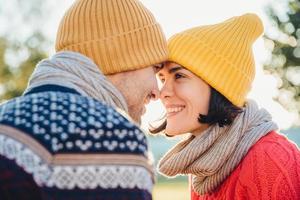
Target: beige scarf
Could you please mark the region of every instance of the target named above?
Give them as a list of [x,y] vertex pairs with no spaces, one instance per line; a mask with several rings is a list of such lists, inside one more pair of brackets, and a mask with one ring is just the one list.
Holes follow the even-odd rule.
[[102,73],[95,63],[87,57],[81,54],[75,52],[67,51],[62,51],[57,53],[53,56],[51,58],[42,60],[36,67],[33,73],[30,78],[28,85],[24,93],[29,92],[32,88],[46,84],[53,84],[62,86],[74,89],[84,96],[88,96],[96,99],[114,107],[119,108],[128,113],[128,108],[125,100],[123,96]]
[[250,148],[262,137],[272,130],[277,129],[277,125],[273,122],[269,113],[264,109],[259,109],[257,105],[254,101],[249,101],[241,114],[240,113],[230,126],[220,127],[216,125],[210,127],[198,136],[191,136],[180,142],[167,152],[165,156],[159,161],[159,171],[166,176],[175,176],[179,174],[192,174],[192,184],[194,191],[202,195],[211,192],[219,186],[230,174],[240,162],[247,153]]

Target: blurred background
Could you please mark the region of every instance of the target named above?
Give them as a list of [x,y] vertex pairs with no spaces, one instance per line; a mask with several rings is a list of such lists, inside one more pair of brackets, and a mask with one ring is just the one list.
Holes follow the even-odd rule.
[[[279,125],[282,133],[286,134],[291,139],[300,146],[300,21],[300,0],[253,0],[249,1],[239,0],[214,1],[208,0],[141,0],[143,4],[151,10],[162,26],[167,38],[175,33],[194,26],[217,23],[233,16],[249,12],[254,12],[262,18],[265,28],[265,34],[254,44],[254,51],[257,67],[257,74],[253,85],[253,89],[249,97],[257,100],[259,104],[267,109]],[[54,54],[54,43],[59,22],[67,8],[72,4],[75,0],[12,0],[8,1],[0,0],[0,103],[12,98],[21,95],[36,64],[42,59]],[[187,177],[182,176],[170,179],[157,175],[157,183],[154,189],[154,200],[178,200],[189,199]],[[178,142],[180,138],[167,139],[163,136],[154,136],[148,135],[150,146],[156,163],[163,154]],[[146,132],[148,124],[162,117],[164,113],[161,102],[152,102],[147,107],[147,111],[143,119],[143,127]]]

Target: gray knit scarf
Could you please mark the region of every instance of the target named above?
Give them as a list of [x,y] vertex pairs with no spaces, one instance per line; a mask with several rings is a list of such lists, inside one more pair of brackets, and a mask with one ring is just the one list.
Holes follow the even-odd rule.
[[31,90],[32,88],[46,84],[53,84],[62,86],[74,89],[82,95],[91,97],[96,99],[109,105],[123,110],[128,114],[128,108],[125,100],[122,95],[102,73],[95,63],[90,59],[83,55],[75,52],[67,51],[57,52],[52,58],[42,60],[36,67],[33,73],[30,78],[28,85],[25,91],[25,93]]
[[259,109],[257,105],[254,101],[248,101],[242,113],[238,115],[234,121],[230,126],[220,127],[216,125],[210,127],[198,136],[190,136],[186,139],[180,142],[167,152],[165,156],[159,161],[159,171],[163,174],[169,176],[175,176],[179,174],[192,174],[192,184],[194,191],[202,195],[212,192],[225,180],[240,162],[254,144],[262,137],[272,130],[276,130],[277,126],[272,120],[270,114],[264,109]]

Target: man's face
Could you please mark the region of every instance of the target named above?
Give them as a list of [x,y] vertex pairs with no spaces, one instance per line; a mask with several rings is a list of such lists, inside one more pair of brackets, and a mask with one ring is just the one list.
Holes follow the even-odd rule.
[[107,76],[117,88],[123,95],[127,103],[130,117],[136,122],[140,124],[141,122],[141,117],[146,111],[145,105],[149,103],[151,99],[157,100],[159,94],[158,89],[157,81],[155,76],[157,71],[161,68],[161,65],[156,65],[141,69],[127,72],[119,73],[112,75]]

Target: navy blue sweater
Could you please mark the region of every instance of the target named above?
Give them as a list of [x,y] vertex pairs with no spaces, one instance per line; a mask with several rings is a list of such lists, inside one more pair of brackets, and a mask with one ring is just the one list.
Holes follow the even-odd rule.
[[147,155],[148,151],[146,136],[134,123],[111,107],[92,98],[83,96],[73,89],[54,85],[45,85],[35,88],[23,96],[13,99],[0,105],[0,199],[99,199],[103,200],[152,199],[151,194],[153,183],[153,170]]

